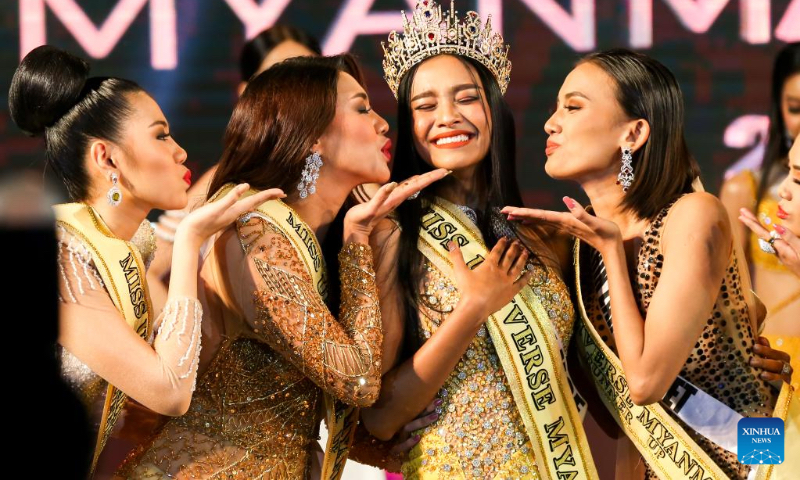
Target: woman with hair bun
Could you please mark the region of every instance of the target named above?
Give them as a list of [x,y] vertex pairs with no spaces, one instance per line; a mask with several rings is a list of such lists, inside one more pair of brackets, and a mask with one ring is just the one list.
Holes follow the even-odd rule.
[[51,46],[40,46],[29,53],[16,70],[9,93],[9,107],[13,121],[29,135],[45,137],[47,163],[64,183],[73,203],[54,206],[57,222],[60,313],[58,342],[63,374],[91,412],[97,431],[93,469],[128,397],[163,415],[182,415],[188,408],[194,388],[200,349],[201,307],[197,299],[197,260],[200,246],[206,238],[256,204],[283,195],[277,188],[239,201],[248,185],[238,185],[229,195],[188,215],[177,231],[167,305],[156,318],[144,272],[153,254],[153,233],[146,217],[150,209],[178,209],[186,205],[191,175],[184,165],[186,153],[171,136],[168,122],[155,101],[140,86],[129,80],[111,77],[89,77],[88,62]]

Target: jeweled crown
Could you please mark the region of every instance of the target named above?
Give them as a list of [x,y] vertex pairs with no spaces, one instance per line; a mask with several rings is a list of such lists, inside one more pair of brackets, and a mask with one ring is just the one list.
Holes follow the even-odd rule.
[[444,16],[441,5],[432,0],[424,0],[417,3],[410,22],[404,11],[400,11],[403,17],[403,33],[390,32],[388,42],[382,42],[384,53],[383,67],[385,79],[396,98],[400,81],[410,68],[428,58],[441,54],[458,54],[477,60],[491,72],[497,81],[503,94],[510,80],[511,63],[508,57],[509,46],[505,44],[501,35],[492,31],[490,15],[484,25],[475,11],[469,11],[463,19],[458,18],[452,1],[448,12]]

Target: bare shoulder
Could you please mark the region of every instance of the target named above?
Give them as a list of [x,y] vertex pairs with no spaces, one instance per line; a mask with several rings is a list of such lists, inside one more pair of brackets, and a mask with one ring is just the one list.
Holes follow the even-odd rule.
[[694,192],[684,196],[675,203],[665,220],[663,233],[665,245],[675,241],[682,243],[692,240],[728,249],[732,236],[730,219],[724,206],[720,199],[707,192]]
[[755,201],[755,180],[753,174],[750,170],[744,170],[725,180],[722,185],[720,192],[720,197],[724,205],[729,209],[737,210],[741,208],[753,208]]

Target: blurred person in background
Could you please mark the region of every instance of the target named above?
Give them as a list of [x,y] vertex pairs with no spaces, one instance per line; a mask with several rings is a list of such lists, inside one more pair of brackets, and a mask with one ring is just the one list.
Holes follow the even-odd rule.
[[[769,246],[770,254],[776,256],[787,271],[800,280],[800,240],[798,236],[800,232],[800,141],[795,140],[794,145],[789,152],[789,170],[786,176],[778,186],[778,195],[780,199],[777,206],[779,222],[773,222],[771,226],[775,230],[768,230],[751,211],[746,208],[740,210],[739,221],[748,227],[757,238],[760,243],[764,243]],[[800,330],[800,318],[795,317],[788,325],[787,335],[774,340],[776,347],[787,351],[792,356],[792,364],[784,367],[790,375],[796,367],[800,353],[798,349],[798,330]],[[793,385],[797,390],[798,382],[794,376]]]
[[[792,360],[792,368],[797,369],[800,365],[800,281],[768,242],[755,233],[748,232],[743,223],[737,221],[743,209],[754,213],[753,217],[766,229],[772,231],[778,223],[783,222],[785,213],[779,209],[781,183],[789,171],[788,156],[793,140],[800,134],[800,43],[796,42],[787,45],[779,51],[774,64],[771,88],[770,123],[764,157],[759,171],[745,170],[725,181],[722,187],[720,197],[731,218],[736,237],[743,247],[749,264],[755,292],[767,307],[767,319],[756,349],[772,346],[789,354]],[[796,388],[800,385],[800,378],[795,377],[792,384]]]

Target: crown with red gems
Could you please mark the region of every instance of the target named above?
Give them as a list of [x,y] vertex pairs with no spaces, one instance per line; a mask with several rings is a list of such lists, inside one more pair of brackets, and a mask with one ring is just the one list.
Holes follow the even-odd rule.
[[385,79],[396,98],[400,81],[410,68],[428,58],[442,54],[454,54],[461,55],[477,60],[491,72],[497,81],[504,94],[510,80],[511,63],[508,57],[509,46],[505,44],[501,35],[492,31],[490,15],[484,25],[475,11],[469,11],[463,19],[458,19],[452,0],[449,11],[444,15],[441,6],[432,0],[424,0],[417,3],[410,22],[404,11],[400,11],[403,17],[403,33],[391,32],[388,37],[388,42],[382,42],[384,53],[383,67]]

